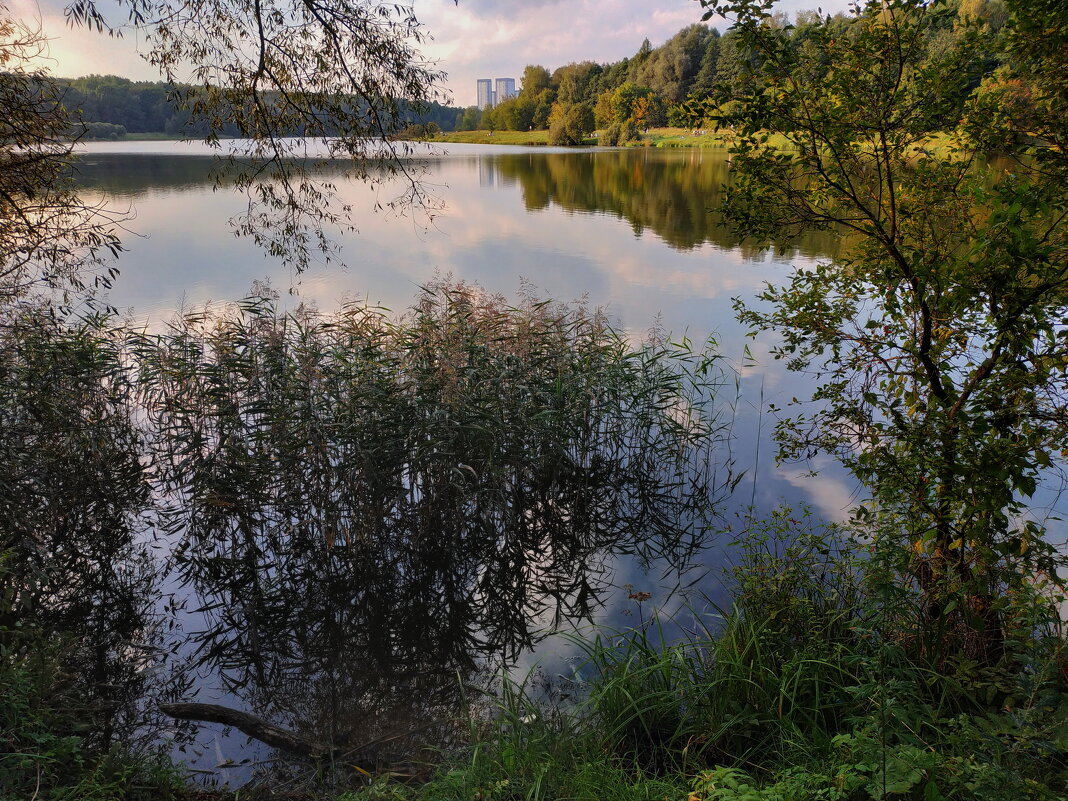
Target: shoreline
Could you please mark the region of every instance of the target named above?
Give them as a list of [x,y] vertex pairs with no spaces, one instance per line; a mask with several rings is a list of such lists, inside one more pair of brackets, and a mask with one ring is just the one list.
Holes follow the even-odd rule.
[[[544,147],[550,146],[548,130],[525,131],[500,131],[476,130],[443,132],[432,138],[421,140],[430,143]],[[639,140],[631,141],[619,147],[633,148],[648,147],[690,149],[725,148],[729,144],[720,133],[710,130],[696,136],[689,129],[673,128],[652,128]],[[187,141],[189,136],[161,133],[129,133],[119,138],[83,138],[81,142],[104,142]],[[597,136],[588,136],[580,146],[570,146],[576,151],[598,146]]]
[[[640,139],[619,146],[628,148],[649,147],[691,149],[726,148],[729,144],[721,133],[708,129],[702,134],[694,135],[691,129],[665,127],[649,129]],[[545,146],[549,145],[548,130],[528,131],[500,131],[476,130],[466,131],[444,132],[427,141],[436,142],[489,145],[508,145]],[[580,150],[599,144],[596,135],[585,138],[583,146],[574,146],[573,149]]]

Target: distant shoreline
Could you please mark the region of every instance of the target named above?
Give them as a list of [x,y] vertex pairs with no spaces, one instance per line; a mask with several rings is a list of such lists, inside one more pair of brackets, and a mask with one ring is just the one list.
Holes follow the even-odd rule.
[[[627,143],[624,147],[697,148],[725,148],[728,143],[722,134],[709,129],[700,134],[696,134],[690,129],[663,127],[665,128],[652,128],[639,140]],[[491,132],[487,130],[443,132],[430,141],[467,144],[545,146],[549,145],[549,133],[546,129],[526,132],[502,130]],[[596,136],[586,137],[583,145],[575,149],[599,144]]]
[[[442,132],[435,137],[424,141],[445,143],[511,146],[550,146],[548,130],[522,131],[498,130],[500,131],[477,130]],[[723,134],[710,129],[698,134],[689,129],[666,128],[652,128],[639,140],[627,143],[624,147],[691,148],[723,148],[729,145]],[[115,138],[82,138],[82,142],[185,141],[191,137],[176,134],[139,132]],[[583,145],[572,148],[578,150],[599,144],[596,135],[585,138]]]

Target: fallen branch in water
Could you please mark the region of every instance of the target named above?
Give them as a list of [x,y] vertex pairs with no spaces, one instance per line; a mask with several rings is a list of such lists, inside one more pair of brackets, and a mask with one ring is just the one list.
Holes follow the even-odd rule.
[[[251,737],[273,747],[291,754],[316,761],[345,759],[346,763],[353,764],[347,750],[317,742],[245,712],[220,705],[200,703],[170,703],[160,705],[160,709],[164,714],[177,719],[201,722],[212,722],[234,727]],[[368,770],[370,765],[356,764],[360,769]]]

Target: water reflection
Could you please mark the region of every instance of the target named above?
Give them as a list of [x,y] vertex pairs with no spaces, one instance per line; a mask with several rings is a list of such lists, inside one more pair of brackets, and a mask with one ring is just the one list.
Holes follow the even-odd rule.
[[[187,607],[178,650],[198,670],[200,699],[247,707],[331,742],[358,744],[412,720],[431,720],[450,692],[484,660],[512,658],[556,623],[594,614],[615,583],[638,580],[640,561],[666,555],[676,570],[700,543],[727,476],[687,472],[710,462],[693,450],[682,460],[634,456],[635,430],[605,428],[609,419],[635,422],[625,414],[590,417],[592,402],[612,404],[612,396],[576,383],[564,408],[534,397],[518,382],[560,364],[550,358],[528,362],[498,350],[492,363],[511,371],[488,379],[485,366],[434,379],[433,392],[416,397],[385,377],[412,374],[409,362],[379,361],[384,333],[369,318],[263,315],[248,307],[239,316],[192,316],[160,341],[141,341],[140,363],[157,365],[142,387],[154,416],[151,457],[174,552],[174,580]],[[522,275],[556,298],[588,297],[594,306],[608,303],[632,336],[660,319],[668,330],[702,335],[718,327],[722,351],[740,356],[744,335],[733,323],[730,295],[748,294],[786,267],[734,240],[710,212],[728,170],[724,153],[614,152],[466,154],[424,162],[446,198],[446,209],[430,228],[372,214],[361,218],[359,235],[345,244],[350,272],[324,271],[294,278],[267,261],[250,243],[234,241],[223,220],[241,209],[241,199],[211,189],[211,160],[194,157],[89,155],[80,169],[87,187],[136,202],[134,228],[150,238],[134,239],[112,301],[155,316],[155,332],[185,292],[191,301],[239,298],[265,271],[301,300],[330,309],[351,292],[403,309],[439,269],[513,296]],[[758,404],[808,393],[796,377],[763,367],[742,372],[742,392],[757,391],[736,409],[734,451],[745,456],[770,452]],[[804,498],[801,475],[776,473],[767,457],[751,465],[735,508]],[[371,206],[376,191],[358,182],[338,181],[343,198],[358,208]],[[831,245],[817,238],[798,243],[794,256],[818,255]],[[466,362],[440,355],[419,367],[425,371]],[[689,418],[683,404],[663,407],[677,426]],[[846,488],[828,468],[816,488]],[[464,395],[450,400],[443,390],[463,378]],[[529,417],[531,408],[551,411],[544,419]]]
[[143,732],[145,695],[160,690],[151,675],[162,659],[162,621],[158,603],[159,566],[141,534],[152,521],[147,472],[141,460],[145,446],[127,376],[119,365],[115,340],[93,325],[67,329],[44,310],[0,308],[0,468],[0,649],[6,664],[55,659],[55,686],[47,691],[67,699],[88,735],[88,748],[103,751],[113,742]]
[[359,305],[334,316],[281,314],[269,298],[250,299],[233,315],[185,317],[160,336],[134,336],[133,352],[140,367],[162,491],[174,500],[164,516],[173,535],[176,573],[198,596],[206,625],[191,635],[191,659],[216,671],[226,688],[267,714],[337,745],[349,730],[367,740],[368,718],[415,719],[485,661],[508,663],[553,627],[589,618],[612,583],[606,562],[622,555],[682,570],[705,542],[731,478],[713,405],[719,375],[711,356],[657,344],[633,350],[595,312],[528,299],[518,308],[461,284],[430,287],[402,321]]
[[[479,189],[520,187],[525,210],[533,213],[555,205],[569,212],[612,215],[627,222],[638,238],[648,229],[675,250],[692,250],[708,242],[724,249],[736,249],[749,258],[759,258],[761,252],[726,228],[718,212],[723,188],[729,180],[729,157],[723,149],[676,151],[647,148],[611,150],[460,155],[410,161],[418,170],[431,169],[445,160],[453,167],[466,164],[475,168]],[[219,167],[209,155],[99,154],[91,152],[83,156],[76,170],[80,186],[117,197],[139,197],[150,191],[193,191],[214,185]],[[837,236],[828,232],[814,232],[792,243],[779,243],[802,256],[816,259],[835,252]],[[346,173],[343,162],[316,165],[313,171],[332,180]],[[389,177],[389,171],[372,167],[372,175],[380,179]]]

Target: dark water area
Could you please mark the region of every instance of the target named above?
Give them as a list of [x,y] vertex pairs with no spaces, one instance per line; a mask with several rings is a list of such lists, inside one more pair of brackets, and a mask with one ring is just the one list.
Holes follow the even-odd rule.
[[[106,299],[147,336],[169,330],[171,351],[157,353],[152,437],[137,433],[147,412],[100,401],[100,410],[133,451],[153,453],[152,491],[146,496],[139,468],[70,434],[57,433],[32,481],[62,483],[66,463],[113,477],[95,489],[106,501],[89,510],[55,510],[56,518],[85,517],[74,531],[112,530],[123,545],[86,552],[78,541],[38,544],[59,556],[86,596],[56,606],[65,623],[87,618],[101,685],[124,688],[113,719],[114,736],[177,737],[175,756],[205,774],[239,784],[270,751],[219,725],[179,726],[155,711],[157,701],[199,701],[243,708],[319,740],[353,747],[386,737],[400,750],[419,742],[448,741],[447,713],[461,684],[484,682],[487,670],[566,669],[569,643],[548,634],[633,625],[636,614],[707,614],[726,597],[721,574],[750,509],[759,517],[782,505],[813,510],[815,519],[841,520],[859,497],[853,482],[830,460],[776,466],[767,406],[809,396],[812,385],[767,357],[768,336],[749,337],[735,320],[731,298],[753,299],[762,286],[833,252],[833,236],[811,237],[775,253],[748,247],[723,227],[715,210],[730,166],[723,152],[634,150],[583,152],[463,147],[420,155],[416,163],[438,202],[433,210],[371,211],[398,190],[387,178],[375,186],[348,179],[340,166],[322,168],[357,212],[357,233],[340,237],[343,266],[322,265],[297,275],[233,234],[228,222],[246,201],[216,180],[206,152],[165,142],[91,146],[77,169],[83,191],[131,212],[119,276]],[[580,431],[560,416],[551,431],[524,419],[524,403],[476,419],[487,381],[472,381],[459,400],[440,397],[425,420],[385,378],[353,373],[357,330],[339,340],[346,301],[385,308],[382,319],[396,319],[433,283],[475,283],[513,305],[528,297],[583,302],[635,345],[654,329],[660,342],[714,340],[719,359],[709,380],[649,429],[630,400],[613,410],[596,391],[574,384]],[[711,437],[704,446],[670,454],[655,435],[708,402]],[[494,399],[531,397],[548,356],[524,349],[516,370],[532,385],[494,387]],[[278,294],[270,314],[234,308],[256,282]],[[175,323],[175,310],[203,310],[200,320],[241,318],[230,331]],[[299,326],[284,314],[300,305],[321,310],[329,325]],[[219,346],[225,338],[279,357],[254,363]],[[34,367],[53,380],[65,374],[59,363]],[[543,432],[512,441],[511,430]],[[252,384],[271,389],[252,398]],[[26,454],[40,445],[26,435]],[[95,387],[119,380],[102,374]],[[70,365],[83,358],[72,344]]]

